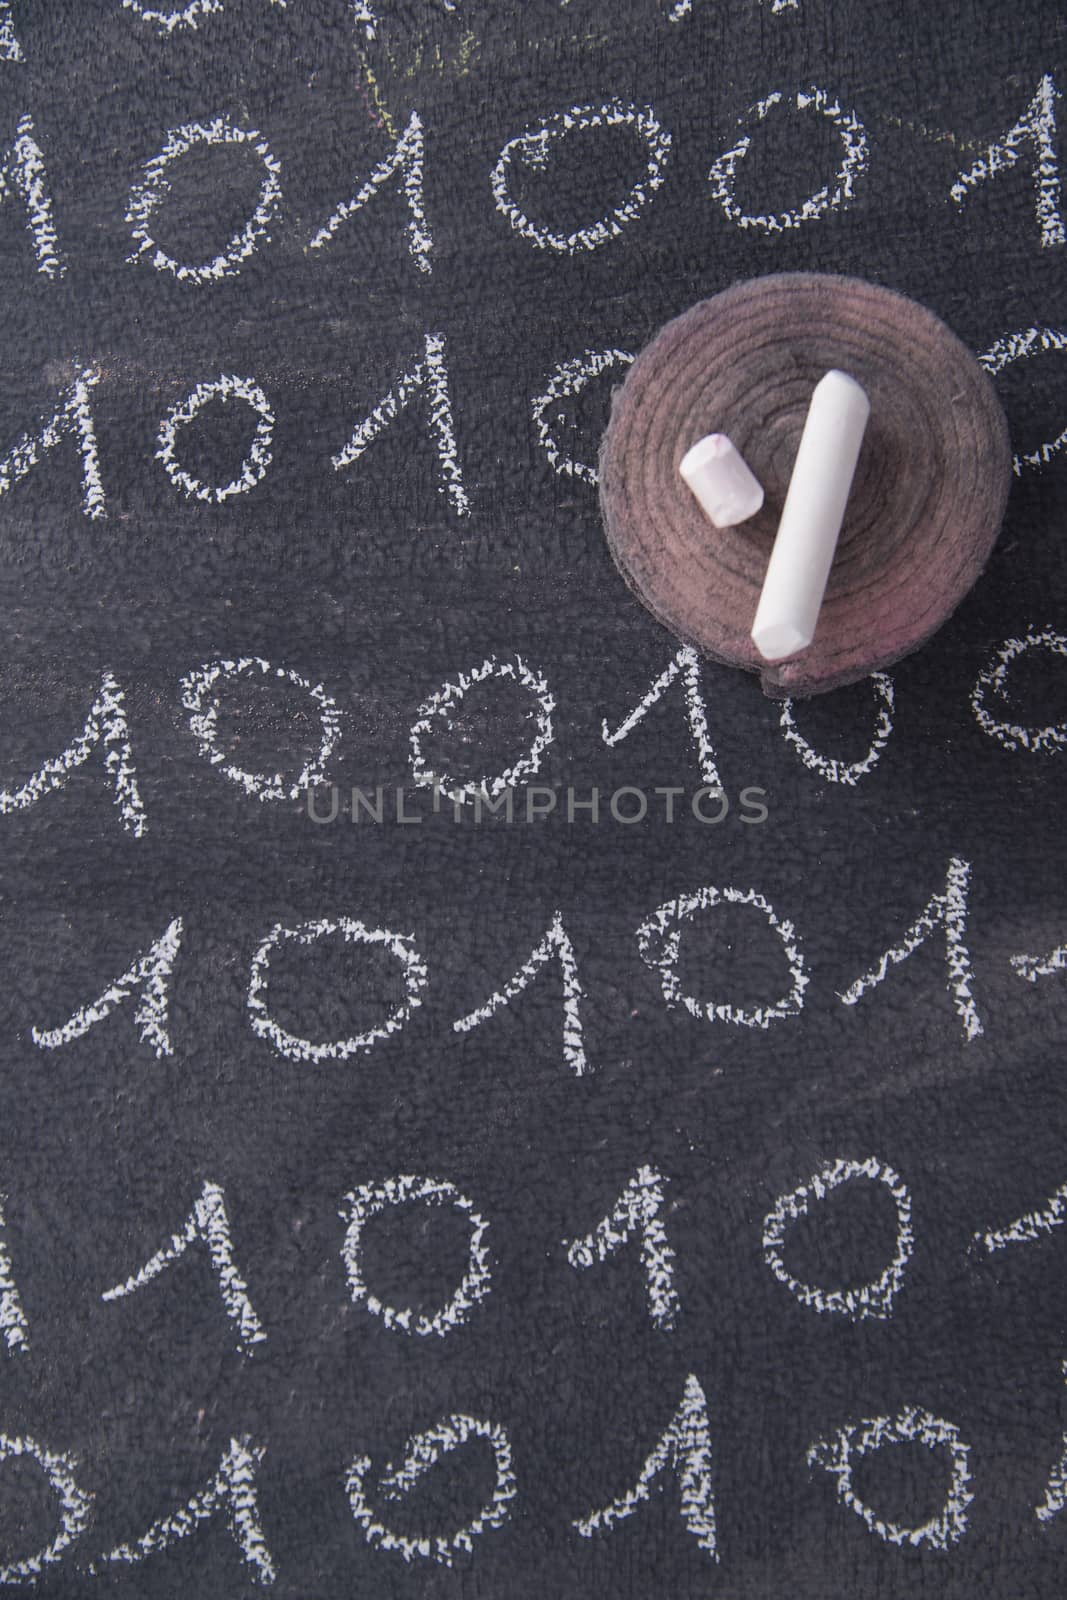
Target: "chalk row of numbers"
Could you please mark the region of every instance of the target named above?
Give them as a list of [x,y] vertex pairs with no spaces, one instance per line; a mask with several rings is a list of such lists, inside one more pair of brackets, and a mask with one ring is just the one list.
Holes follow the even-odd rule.
[[[390,1332],[410,1337],[447,1338],[465,1324],[490,1293],[494,1276],[489,1223],[470,1198],[445,1179],[407,1174],[357,1186],[346,1195],[340,1215],[346,1227],[340,1253],[351,1298]],[[773,1203],[761,1226],[763,1258],[777,1281],[805,1308],[854,1321],[889,1318],[914,1248],[911,1190],[897,1172],[876,1158],[831,1160]],[[455,1412],[407,1441],[400,1463],[382,1467],[372,1490],[372,1459],[358,1454],[347,1467],[344,1484],[352,1514],[370,1544],[408,1560],[425,1559],[448,1564],[472,1550],[474,1538],[509,1521],[518,1492],[510,1434],[500,1423]],[[946,1550],[963,1538],[973,1494],[969,1447],[955,1424],[914,1404],[893,1415],[850,1420],[810,1445],[806,1462],[831,1476],[839,1500],[862,1518],[872,1533],[891,1544]],[[377,1216],[412,1205],[453,1208],[469,1228],[467,1266],[461,1281],[441,1307],[427,1310],[388,1304],[366,1279],[363,1258],[364,1233]],[[634,1485],[599,1509],[571,1520],[571,1528],[586,1538],[605,1533],[640,1509],[658,1480],[673,1476],[683,1525],[711,1560],[720,1560],[715,1516],[711,1424],[707,1399],[697,1376],[688,1374],[677,1410],[645,1461]],[[787,1264],[788,1231],[836,1190],[859,1184],[881,1185],[892,1199],[897,1225],[886,1265],[876,1280],[834,1289],[801,1281]],[[667,1236],[666,1176],[649,1164],[639,1166],[605,1216],[588,1232],[561,1242],[561,1255],[579,1272],[591,1268],[631,1245],[639,1256],[649,1317],[660,1332],[674,1328],[682,1309],[675,1281],[675,1254]],[[253,1578],[270,1584],[277,1572],[259,1516],[255,1474],[265,1452],[247,1436],[232,1439],[212,1480],[175,1513],[158,1518],[141,1537],[116,1546],[82,1569],[95,1576],[113,1563],[138,1562],[189,1535],[222,1511]],[[195,1246],[206,1254],[239,1349],[250,1356],[268,1337],[235,1257],[224,1190],[208,1180],[183,1224],[143,1266],[101,1296],[108,1303],[123,1299],[146,1286]],[[473,1519],[450,1535],[398,1533],[373,1502],[397,1502],[444,1457],[475,1439],[489,1445],[497,1467],[493,1494]],[[856,1493],[852,1472],[865,1458],[885,1445],[905,1443],[945,1455],[949,1469],[948,1491],[939,1512],[913,1527],[882,1516]],[[0,1583],[32,1581],[74,1547],[90,1524],[94,1496],[79,1485],[75,1459],[30,1437],[0,1434],[0,1461],[17,1456],[36,1462],[55,1492],[60,1514],[60,1530],[44,1549],[0,1568]],[[971,1248],[986,1254],[1038,1240],[1066,1220],[1067,1183],[1039,1211],[1025,1214],[1004,1227],[975,1232]],[[0,1215],[0,1325],[10,1354],[26,1353],[30,1331],[13,1273],[4,1223]],[[1034,1516],[1051,1523],[1067,1502],[1067,1434]]]

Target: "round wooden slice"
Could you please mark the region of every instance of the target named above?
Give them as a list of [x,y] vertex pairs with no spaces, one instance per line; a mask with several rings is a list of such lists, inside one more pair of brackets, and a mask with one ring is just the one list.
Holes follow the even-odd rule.
[[[1007,423],[988,376],[966,348],[931,311],[884,287],[835,275],[785,274],[745,281],[699,304],[666,325],[636,360],[615,399],[599,459],[600,498],[611,554],[636,595],[672,633],[715,660],[760,672],[765,693],[778,696],[809,695],[854,681],[916,649],[942,624],[976,580],[999,532],[1012,473]],[[749,635],[814,383],[833,367],[855,376],[870,396],[871,412],[816,633],[811,647],[780,663],[764,663]],[[738,527],[718,530],[707,520],[678,470],[689,446],[712,431],[728,434],[765,489],[764,509]]]

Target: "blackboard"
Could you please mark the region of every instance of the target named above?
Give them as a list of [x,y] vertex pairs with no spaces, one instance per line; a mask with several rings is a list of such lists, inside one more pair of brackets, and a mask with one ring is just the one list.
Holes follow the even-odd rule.
[[[1053,0],[893,0],[188,0],[15,0],[0,7],[0,577],[4,632],[0,666],[0,1583],[52,1595],[601,1597],[1058,1596],[1067,1537],[1067,1165],[1063,1145],[1065,663],[1063,137],[1067,18]],[[737,280],[788,270],[850,273],[904,292],[939,314],[995,377],[1017,456],[1005,528],[982,580],[931,644],[887,673],[810,702],[769,701],[752,677],[703,661],[641,610],[610,561],[597,509],[596,448],[627,365],[666,320]]]

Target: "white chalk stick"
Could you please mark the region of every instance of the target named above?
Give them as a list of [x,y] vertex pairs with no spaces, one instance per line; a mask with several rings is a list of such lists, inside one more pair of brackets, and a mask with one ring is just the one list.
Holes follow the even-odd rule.
[[778,661],[799,652],[812,642],[870,409],[868,397],[857,381],[841,371],[830,370],[814,389],[750,637],[766,661]]
[[738,451],[726,435],[717,433],[702,438],[687,451],[679,465],[679,471],[712,523],[718,528],[734,526],[755,514],[763,505],[764,493],[762,487]]

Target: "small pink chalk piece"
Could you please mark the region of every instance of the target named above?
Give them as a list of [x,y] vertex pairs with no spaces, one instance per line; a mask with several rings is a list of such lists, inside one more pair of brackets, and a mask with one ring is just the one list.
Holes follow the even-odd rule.
[[721,529],[734,526],[755,515],[763,507],[764,489],[726,434],[716,433],[703,437],[686,452],[679,465],[680,473],[713,525]]

